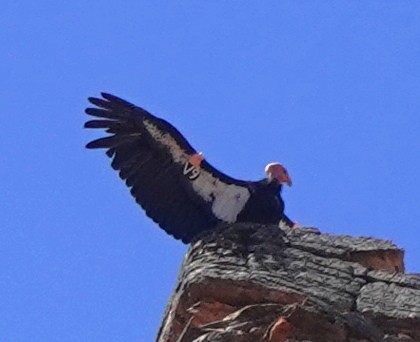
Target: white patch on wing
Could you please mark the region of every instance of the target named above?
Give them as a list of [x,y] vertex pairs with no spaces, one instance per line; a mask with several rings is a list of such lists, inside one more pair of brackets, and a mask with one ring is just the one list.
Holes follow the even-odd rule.
[[[249,190],[245,187],[232,184],[226,184],[209,172],[204,169],[200,169],[200,175],[195,179],[189,179],[193,188],[206,202],[210,202],[212,206],[212,210],[215,216],[219,219],[229,223],[235,222],[238,215],[244,207],[250,196]],[[181,148],[173,137],[169,133],[163,132],[155,125],[148,120],[144,120],[145,127],[155,140],[166,146],[173,157],[174,161],[183,165],[188,161],[189,157],[188,153]]]
[[221,181],[210,173],[202,169],[200,176],[192,182],[194,190],[206,201],[212,203],[212,211],[217,218],[226,222],[235,222],[238,214],[240,213],[250,196],[249,190],[247,188],[233,184],[227,184]]

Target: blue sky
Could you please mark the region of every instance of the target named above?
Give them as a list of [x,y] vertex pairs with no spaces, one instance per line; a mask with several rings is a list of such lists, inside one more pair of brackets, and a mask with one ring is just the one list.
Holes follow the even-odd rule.
[[172,122],[213,165],[233,176],[245,179],[260,179],[266,162],[279,161],[286,165],[295,185],[284,192],[288,216],[304,225],[315,226],[326,232],[373,236],[390,239],[405,249],[408,272],[419,272],[420,166],[420,3],[416,1],[182,1],[16,1],[6,1],[0,13],[0,83],[2,106],[0,117],[0,180],[0,341],[153,341],[187,247],[167,236],[142,213],[101,152],[84,150],[84,143],[99,135],[82,129],[87,97],[107,91],[127,99]]

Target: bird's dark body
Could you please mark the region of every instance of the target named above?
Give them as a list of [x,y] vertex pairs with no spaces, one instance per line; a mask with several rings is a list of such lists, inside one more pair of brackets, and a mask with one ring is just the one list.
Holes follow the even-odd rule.
[[277,224],[281,219],[290,224],[292,223],[284,214],[284,203],[280,196],[281,186],[275,179],[252,182],[235,179],[219,171],[204,160],[197,166],[190,164],[191,157],[198,154],[177,129],[167,122],[154,116],[143,109],[112,95],[102,93],[104,99],[88,98],[97,107],[85,109],[87,114],[99,118],[86,122],[85,128],[102,128],[112,135],[88,143],[87,148],[105,148],[107,154],[112,160],[111,165],[125,182],[136,201],[154,221],[169,234],[187,243],[203,231],[211,229],[221,222],[234,222],[238,221]]
[[264,179],[260,181],[250,184],[251,195],[241,212],[239,214],[237,218],[238,222],[253,222],[265,224],[277,224],[283,217],[284,203],[279,195],[282,186],[275,180],[270,180]]

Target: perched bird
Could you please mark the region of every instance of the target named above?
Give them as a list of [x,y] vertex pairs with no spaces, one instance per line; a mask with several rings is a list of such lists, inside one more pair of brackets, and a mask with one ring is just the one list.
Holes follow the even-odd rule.
[[270,224],[278,224],[281,220],[292,227],[293,223],[284,215],[284,203],[280,195],[283,184],[291,185],[291,179],[284,167],[278,163],[269,163],[265,169],[267,177],[259,181],[247,181],[235,179],[219,171],[208,163],[201,154],[194,149],[178,130],[166,121],[156,117],[145,110],[115,96],[102,92],[102,98],[88,98],[95,108],[86,108],[86,114],[99,118],[85,123],[85,127],[104,129],[112,135],[92,141],[85,146],[90,149],[103,148],[112,160],[111,164],[125,182],[136,201],[155,222],[170,235],[187,243],[199,233],[216,227],[218,223],[251,222]]

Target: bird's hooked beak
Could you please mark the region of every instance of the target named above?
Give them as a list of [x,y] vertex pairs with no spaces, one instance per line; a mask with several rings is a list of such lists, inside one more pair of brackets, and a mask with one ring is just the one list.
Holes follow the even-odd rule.
[[289,187],[292,186],[292,182],[291,178],[287,175],[287,177],[286,177],[282,180],[279,181],[282,183],[284,183],[288,185]]
[[265,171],[269,179],[275,179],[281,184],[286,184],[290,187],[292,185],[292,181],[285,167],[278,163],[271,163],[266,166]]

